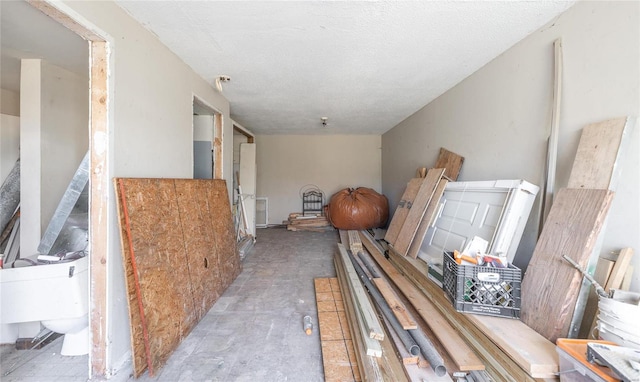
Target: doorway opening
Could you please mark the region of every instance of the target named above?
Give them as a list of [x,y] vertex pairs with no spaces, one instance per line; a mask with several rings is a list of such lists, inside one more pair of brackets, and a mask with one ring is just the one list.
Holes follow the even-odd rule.
[[194,96],[193,103],[193,179],[223,179],[222,144],[223,139],[222,128],[222,115],[197,97]]

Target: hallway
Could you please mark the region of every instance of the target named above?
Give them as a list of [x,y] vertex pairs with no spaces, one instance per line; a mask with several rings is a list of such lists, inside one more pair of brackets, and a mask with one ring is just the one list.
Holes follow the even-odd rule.
[[[333,257],[338,239],[337,231],[323,232],[291,232],[281,228],[270,228],[257,231],[258,240],[243,262],[243,271],[190,334],[178,347],[161,370],[157,370],[153,379],[146,373],[136,380],[130,375],[117,374],[112,380],[120,382],[133,381],[323,381],[323,372],[313,279],[319,277],[335,277]],[[87,364],[87,357],[62,357],[57,354],[62,342],[58,339],[43,349],[29,352],[2,348],[2,374],[19,356],[23,360],[34,357],[7,376],[1,377],[2,381],[57,381],[83,381],[82,376]],[[302,325],[304,315],[310,315],[314,323],[314,333],[310,336],[305,335]]]

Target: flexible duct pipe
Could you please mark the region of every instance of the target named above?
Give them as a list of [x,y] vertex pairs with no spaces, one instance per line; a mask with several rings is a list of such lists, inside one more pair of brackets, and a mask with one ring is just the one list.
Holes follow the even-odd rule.
[[11,219],[19,204],[20,200],[20,159],[18,159],[0,188],[0,231],[1,233]]

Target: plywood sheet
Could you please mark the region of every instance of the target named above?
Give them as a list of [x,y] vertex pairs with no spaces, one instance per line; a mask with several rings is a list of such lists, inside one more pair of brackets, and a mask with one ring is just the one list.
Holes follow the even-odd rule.
[[563,259],[562,255],[568,256],[584,268],[592,252],[613,198],[613,193],[606,190],[580,189],[561,189],[557,195],[535,249],[522,282],[522,297],[521,320],[551,341],[567,336],[583,276]]
[[164,179],[143,179],[119,178],[115,180],[124,262],[131,325],[132,347],[134,363],[134,375],[139,376],[147,367],[151,375],[163,365],[172,352],[210,308],[224,290],[239,273],[241,268],[238,255],[225,182],[220,180]]
[[612,189],[612,182],[618,160],[621,144],[622,144],[627,124],[627,118],[619,118],[592,124],[584,127],[582,133],[568,183],[568,188],[607,189]]
[[360,381],[360,377],[355,357],[355,353],[344,310],[338,310],[336,306],[336,301],[332,297],[334,292],[340,294],[339,286],[336,278],[316,278],[314,281],[318,311],[318,325],[320,334],[324,373],[326,381]]
[[399,203],[393,216],[384,238],[387,242],[393,244],[396,240],[398,236],[415,198],[424,180],[423,178],[413,178],[408,182],[407,187]]
[[395,242],[391,244],[396,251],[402,255],[406,255],[418,229],[419,225],[423,218],[427,208],[436,190],[445,170],[442,168],[434,168],[429,170],[408,213],[400,232]]
[[456,181],[459,175],[462,165],[464,161],[464,157],[447,150],[448,149],[441,148],[434,168],[444,168],[445,170],[444,176],[452,181]]
[[413,258],[417,258],[428,230],[434,220],[440,204],[440,200],[444,193],[448,181],[445,179],[441,179],[438,184],[428,205],[424,215],[419,225],[414,238],[409,248],[407,255]]

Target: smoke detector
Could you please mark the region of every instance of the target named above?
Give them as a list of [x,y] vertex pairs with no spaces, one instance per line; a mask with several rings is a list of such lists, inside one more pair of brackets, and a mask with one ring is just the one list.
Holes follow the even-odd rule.
[[321,117],[322,124],[325,128],[327,125],[328,117]]

